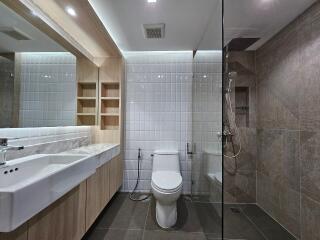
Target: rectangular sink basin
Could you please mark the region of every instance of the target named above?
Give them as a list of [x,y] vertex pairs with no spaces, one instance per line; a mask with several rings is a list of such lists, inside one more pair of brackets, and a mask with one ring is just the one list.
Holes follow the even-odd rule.
[[62,196],[94,173],[96,169],[96,161],[91,158],[87,155],[79,155],[45,154],[38,154],[10,161],[4,166],[0,166],[0,232],[8,232],[12,231],[18,227]]

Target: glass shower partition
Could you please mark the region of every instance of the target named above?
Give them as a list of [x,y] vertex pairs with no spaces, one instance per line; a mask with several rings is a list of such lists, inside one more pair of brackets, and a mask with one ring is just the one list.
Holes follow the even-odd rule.
[[206,235],[210,237],[219,238],[223,238],[223,195],[222,180],[223,176],[222,165],[222,145],[221,141],[222,131],[222,71],[223,67],[222,34],[222,6],[223,2],[219,0],[214,7],[207,31],[204,35],[198,49],[194,54],[193,63],[193,79],[192,94],[193,98],[192,105],[192,139],[193,143],[192,152],[192,185],[191,190],[192,200],[199,210],[200,219],[205,218],[203,227]]

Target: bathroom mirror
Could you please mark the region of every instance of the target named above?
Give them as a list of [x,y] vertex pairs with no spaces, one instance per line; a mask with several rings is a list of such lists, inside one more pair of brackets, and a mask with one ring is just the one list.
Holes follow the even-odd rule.
[[76,57],[69,53],[61,46],[12,10],[0,2],[0,128],[44,127],[65,126],[75,125],[76,113]]

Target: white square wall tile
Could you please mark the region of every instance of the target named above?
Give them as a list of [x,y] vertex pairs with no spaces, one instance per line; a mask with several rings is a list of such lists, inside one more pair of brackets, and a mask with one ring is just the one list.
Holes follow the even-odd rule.
[[[20,119],[20,126],[28,127],[35,126],[48,126],[49,121],[53,126],[58,126],[75,125],[76,103],[76,81],[75,72],[76,58],[69,53],[22,53],[21,82],[21,97],[24,107],[27,100],[33,102],[27,105],[31,114]],[[68,108],[64,109],[64,105],[61,99],[64,99],[64,96],[68,96],[65,102],[68,102]],[[20,115],[24,117],[24,111],[25,107],[20,110]],[[70,63],[66,65],[66,58],[69,59]],[[42,114],[37,114],[41,108]],[[62,113],[64,117],[62,122]],[[67,109],[69,111],[62,112]],[[69,117],[65,116],[68,114],[70,115]]]

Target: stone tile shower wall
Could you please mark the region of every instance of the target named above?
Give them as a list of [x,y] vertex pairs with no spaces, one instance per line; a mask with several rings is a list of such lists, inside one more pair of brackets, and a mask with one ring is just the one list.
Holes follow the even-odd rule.
[[320,3],[318,2],[266,44],[257,52],[257,62],[258,84],[257,90],[258,102],[258,153],[257,176],[257,203],[279,222],[301,240],[312,240],[319,239],[320,233],[319,223],[320,219],[320,93]]
[[[210,193],[222,191],[220,189],[212,189],[216,187],[212,181],[209,181],[207,166],[208,157],[222,161],[221,150],[221,143],[218,137],[218,132],[222,132],[222,77],[222,51],[198,51],[194,58],[193,70],[194,74],[193,87],[193,113],[192,140],[195,145],[195,153],[192,160],[192,178],[193,182],[192,187],[192,194],[195,196],[210,196]],[[221,202],[222,195],[216,194],[216,196],[210,198],[210,201],[216,201]],[[216,169],[217,173],[222,171],[222,166],[220,169]]]
[[123,191],[131,191],[135,184],[137,176],[137,162],[138,148],[141,148],[143,156],[141,171],[141,180],[137,190],[142,191],[149,191],[151,187],[152,160],[150,154],[157,149],[166,149],[179,150],[180,154],[180,163],[183,180],[183,189],[184,193],[189,193],[191,189],[191,161],[186,154],[186,143],[191,141],[192,107],[192,52],[171,53],[169,52],[143,52],[141,53],[129,53],[125,54],[126,64],[126,84],[125,89],[126,93],[125,142],[125,166]]
[[21,81],[20,100],[19,127],[43,127],[66,126],[70,126],[75,125],[76,113],[76,59],[71,53],[21,53]]

